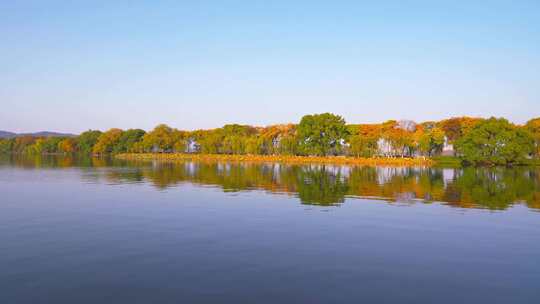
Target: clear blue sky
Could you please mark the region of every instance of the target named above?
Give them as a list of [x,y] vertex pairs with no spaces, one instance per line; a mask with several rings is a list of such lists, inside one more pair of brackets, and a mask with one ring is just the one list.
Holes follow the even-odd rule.
[[89,129],[134,128],[150,129],[160,122],[182,129],[210,128],[233,122],[260,125],[298,121],[302,115],[327,111],[342,115],[351,123],[383,121],[389,119],[411,119],[419,121],[461,115],[484,116],[504,116],[519,124],[540,113],[540,1],[223,1],[1,1],[0,6],[0,129],[20,132],[44,130],[79,132]]

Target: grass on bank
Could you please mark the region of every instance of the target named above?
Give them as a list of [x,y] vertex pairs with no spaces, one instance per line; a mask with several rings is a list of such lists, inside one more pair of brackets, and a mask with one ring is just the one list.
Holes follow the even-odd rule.
[[[272,162],[298,164],[306,164],[310,163],[329,164],[364,165],[381,166],[427,166],[453,168],[457,168],[465,166],[461,158],[453,156],[438,156],[430,158],[402,158],[398,157],[394,158],[380,157],[365,158],[359,157],[333,156],[320,157],[316,156],[297,156],[275,155],[239,155],[217,154],[197,154],[175,153],[123,153],[115,155],[117,159],[147,161],[154,160],[170,162],[191,160],[196,161],[217,161],[240,162]],[[515,165],[520,166],[540,166],[540,159],[529,159],[522,163]]]
[[328,156],[324,157],[310,156],[294,156],[272,155],[236,155],[214,154],[195,154],[173,153],[125,153],[116,155],[117,158],[127,160],[154,160],[171,162],[188,160],[203,161],[219,161],[242,162],[271,162],[288,163],[305,164],[309,163],[332,164],[367,165],[407,166],[429,166],[433,165],[433,160],[426,158],[364,158],[337,156]]
[[[467,164],[464,164],[462,159],[458,157],[452,156],[437,156],[430,159],[433,161],[434,166],[449,167],[460,167],[467,166]],[[512,164],[515,166],[540,166],[540,159],[536,158],[531,159],[527,159],[518,163]],[[494,166],[498,166],[496,165],[483,164],[485,165],[477,165],[480,166],[487,166],[485,167]],[[497,165],[500,166],[505,166],[503,165]]]

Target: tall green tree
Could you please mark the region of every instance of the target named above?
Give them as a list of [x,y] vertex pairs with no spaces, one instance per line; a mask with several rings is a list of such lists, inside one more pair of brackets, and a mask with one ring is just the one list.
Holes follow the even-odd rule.
[[123,131],[120,136],[117,143],[114,146],[112,150],[113,153],[124,153],[132,150],[137,142],[141,141],[146,132],[140,129],[128,129],[130,130]]
[[302,153],[308,155],[314,155],[321,156],[338,154],[342,149],[343,145],[349,134],[345,124],[345,120],[340,116],[329,113],[322,113],[324,114],[307,115],[302,118],[297,130],[299,143],[299,147]]
[[456,148],[458,152],[466,162],[474,164],[509,165],[522,162],[533,152],[534,146],[534,140],[531,134],[523,128],[520,128],[512,124],[505,119],[490,118],[490,119],[479,122],[473,129],[456,142]]

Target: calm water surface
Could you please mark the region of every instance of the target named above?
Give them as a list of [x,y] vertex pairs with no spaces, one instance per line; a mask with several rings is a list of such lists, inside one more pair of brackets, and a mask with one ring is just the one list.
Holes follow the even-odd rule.
[[459,169],[326,166],[289,166],[277,164],[217,163],[134,163],[108,160],[59,157],[19,158],[0,157],[0,303],[540,303],[540,168]]

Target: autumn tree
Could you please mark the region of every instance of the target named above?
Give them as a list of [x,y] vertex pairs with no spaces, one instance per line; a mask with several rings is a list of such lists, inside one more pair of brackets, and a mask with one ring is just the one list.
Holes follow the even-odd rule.
[[280,125],[274,125],[266,127],[260,130],[259,134],[261,147],[261,153],[269,155],[278,154],[284,154],[289,155],[296,154],[298,149],[296,143],[296,126],[293,124],[284,124]]
[[26,154],[40,154],[45,153],[45,144],[46,140],[43,138],[36,138],[31,145],[28,145],[23,148],[23,153]]
[[264,128],[260,131],[260,141],[259,139],[261,153],[268,155],[279,154],[279,143],[281,139],[283,130],[277,124],[273,126],[269,126]]
[[[504,120],[491,119],[487,121],[479,118],[456,117],[437,122],[427,122],[420,124],[407,120],[396,121],[392,120],[379,124],[346,125],[342,117],[329,113],[304,116],[298,125],[293,124],[258,127],[236,124],[229,124],[220,128],[209,130],[181,131],[162,124],[147,133],[139,129],[122,130],[112,129],[104,133],[94,130],[87,131],[74,138],[21,136],[10,139],[0,139],[0,153],[29,153],[36,154],[81,152],[101,154],[131,152],[187,152],[266,155],[349,155],[359,157],[371,157],[376,155],[397,156],[413,156],[417,155],[432,156],[441,152],[445,143],[453,144],[459,155],[470,163],[509,164],[520,162],[530,154],[540,157],[540,118],[532,119],[523,126],[516,126]],[[532,139],[533,149],[528,153],[531,144]]]
[[57,147],[58,152],[63,153],[72,153],[76,152],[76,143],[74,139],[70,138],[64,138],[66,139],[62,139],[58,144],[58,149]]
[[390,146],[391,150],[389,154],[393,156],[411,156],[414,152],[415,147],[414,134],[414,130],[416,130],[416,123],[413,128],[410,123],[406,124],[390,120],[382,124],[381,129],[381,138]]
[[157,152],[169,152],[173,150],[176,139],[175,136],[175,132],[176,130],[164,124],[159,124],[161,125],[156,126],[152,131],[145,134],[142,141],[146,151]]
[[92,153],[97,154],[105,154],[112,153],[115,147],[119,142],[123,132],[121,129],[113,128],[101,134],[98,139],[92,150]]
[[394,150],[398,155],[402,157],[407,156],[411,156],[414,152],[414,142],[413,133],[403,129],[398,128],[394,128],[387,134],[387,138]]
[[378,141],[381,135],[380,126],[373,124],[371,125],[354,125],[348,126],[349,132],[351,134],[349,138],[349,154],[358,157],[371,157],[377,154],[378,150]]
[[36,140],[37,139],[31,136],[21,136],[16,138],[15,139],[12,148],[13,153],[23,153],[28,149],[27,147],[31,146]]
[[478,118],[466,117],[454,117],[449,119],[443,120],[439,122],[439,127],[444,131],[445,135],[450,143],[453,143],[458,140],[472,130],[482,119]]
[[174,140],[173,147],[173,152],[179,153],[183,153],[187,151],[188,146],[188,139],[186,135],[187,133],[182,131],[176,130],[175,131],[173,135]]
[[418,149],[422,154],[430,157],[437,153],[441,153],[445,140],[445,135],[444,131],[440,128],[436,127],[423,127],[420,132],[417,132],[417,141]]

